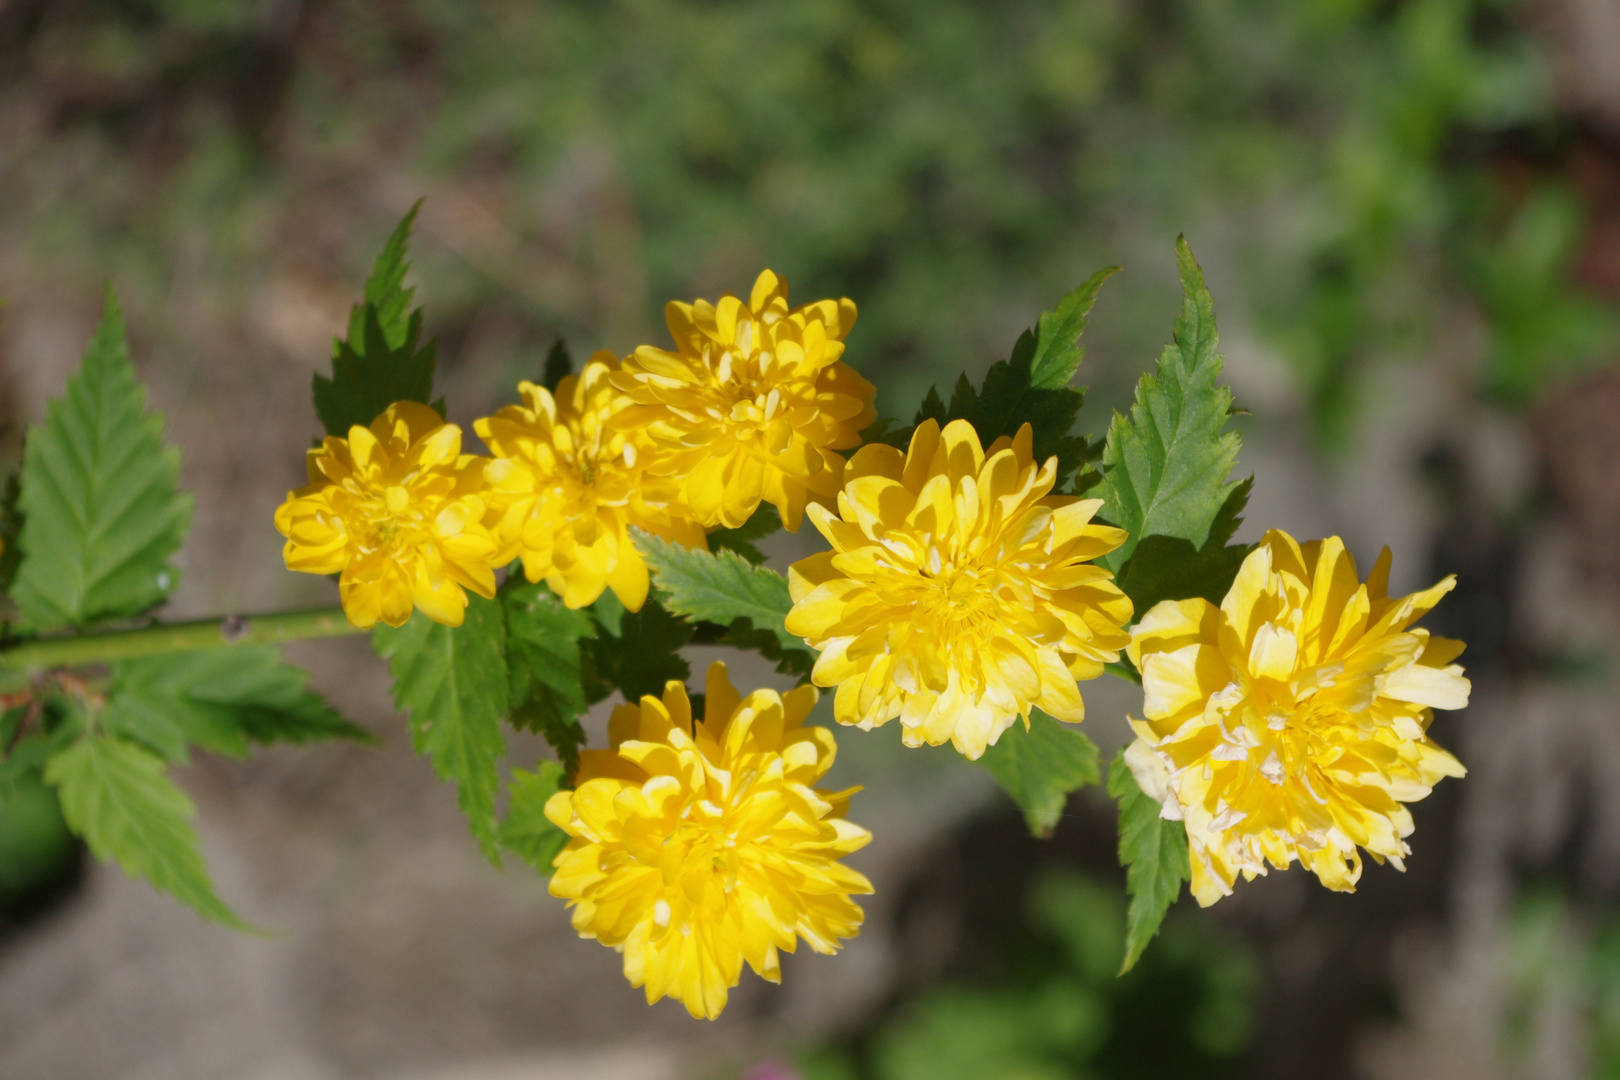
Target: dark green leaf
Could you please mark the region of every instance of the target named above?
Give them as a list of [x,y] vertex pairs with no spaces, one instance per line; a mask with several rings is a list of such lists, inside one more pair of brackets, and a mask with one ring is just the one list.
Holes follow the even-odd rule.
[[563,787],[564,770],[554,762],[542,761],[534,773],[514,769],[511,781],[507,814],[500,827],[501,842],[505,848],[516,854],[545,877],[551,877],[553,870],[552,862],[568,841],[568,835],[545,816],[544,809],[550,798]]
[[12,473],[7,477],[3,490],[0,494],[0,541],[4,546],[0,553],[0,594],[10,594],[21,561],[21,550],[19,542],[23,518],[20,502],[21,485],[18,473]]
[[436,353],[436,339],[418,347],[422,331],[422,310],[409,308],[415,290],[403,288],[410,231],[421,202],[417,203],[395,229],[366,282],[364,301],[351,311],[347,340],[334,341],[332,378],[315,374],[313,388],[316,411],[329,435],[345,437],[352,425],[367,426],[390,405],[405,399],[431,405],[443,413],[442,404],[431,400]]
[[1114,414],[1103,457],[1104,477],[1094,494],[1106,500],[1100,516],[1130,533],[1124,544],[1098,562],[1116,571],[1126,564],[1144,537],[1157,536],[1187,541],[1195,550],[1204,548],[1216,521],[1237,485],[1226,480],[1235,464],[1239,448],[1239,434],[1223,430],[1232,412],[1230,390],[1216,381],[1222,369],[1213,304],[1201,271],[1182,237],[1176,248],[1184,293],[1183,310],[1175,325],[1175,343],[1165,348],[1154,374],[1143,375],[1129,416]]
[[561,381],[573,372],[571,356],[564,340],[559,337],[548,352],[543,371],[542,383],[546,389],[555,393]]
[[249,743],[290,742],[298,744],[342,737],[374,743],[373,736],[344,720],[306,687],[307,676],[303,669],[286,664],[276,646],[240,646],[135,659],[112,664],[113,683],[100,721],[103,729],[140,743],[172,762],[186,761],[189,746],[238,758],[246,757]]
[[572,776],[578,765],[578,751],[586,739],[577,718],[589,704],[583,685],[581,640],[595,637],[596,625],[588,612],[568,609],[544,583],[527,583],[520,580],[503,591],[502,599],[507,621],[507,658],[511,681],[512,724],[542,734],[563,763],[567,775]]
[[180,573],[168,564],[189,527],[192,499],[176,491],[179,452],[164,444],[162,416],[145,411],[146,397],[130,362],[116,299],[109,290],[103,319],[76,375],[68,382],[64,396],[49,403],[45,423],[31,429],[27,437],[19,505],[24,518],[17,544],[23,556],[11,594],[25,623],[34,631],[86,625],[102,619],[134,616],[163,601],[176,586]]
[[417,753],[428,755],[439,778],[457,782],[458,802],[474,835],[491,861],[499,865],[499,844],[494,802],[499,784],[497,764],[506,751],[500,723],[508,708],[509,677],[506,665],[505,625],[500,603],[472,595],[462,627],[451,628],[417,614],[398,630],[379,625],[372,636],[378,653],[389,661],[395,706],[410,713],[411,740]]
[[1241,514],[1252,488],[1252,477],[1233,487],[1210,529],[1209,537],[1201,549],[1185,539],[1151,535],[1141,540],[1132,557],[1118,576],[1118,584],[1132,600],[1138,619],[1161,600],[1178,600],[1202,597],[1218,605],[1230,588],[1241,564],[1252,549],[1249,545],[1227,545],[1241,521]]
[[1022,810],[1032,834],[1042,838],[1050,836],[1061,817],[1069,795],[1087,785],[1099,782],[1099,750],[1086,735],[1037,709],[1031,712],[1031,727],[1027,733],[1019,721],[1002,734],[994,746],[989,747],[979,761]]
[[602,632],[589,642],[592,673],[586,687],[592,700],[599,700],[616,688],[632,703],[646,695],[661,696],[668,681],[685,681],[690,675],[690,665],[677,651],[692,639],[692,625],[669,612],[650,596],[638,612],[627,612],[609,590],[591,609]]
[[720,528],[708,534],[707,541],[711,551],[731,550],[757,566],[765,561],[765,557],[752,542],[777,532],[781,526],[780,518],[775,508],[769,504],[762,503],[752,516],[741,526],[735,529]]
[[787,632],[784,621],[792,606],[786,578],[768,568],[756,566],[729,549],[713,553],[683,547],[643,532],[637,532],[634,539],[647,561],[664,607],[687,618],[729,625],[739,618],[748,618],[753,627],[774,634],[785,649],[805,649],[804,641]]
[[1131,898],[1127,915],[1126,952],[1120,974],[1132,968],[1158,930],[1168,909],[1178,896],[1182,883],[1191,879],[1186,830],[1181,822],[1162,819],[1159,804],[1141,790],[1124,759],[1123,750],[1110,766],[1107,790],[1119,803],[1119,859],[1127,869],[1127,890]]
[[89,735],[50,757],[44,778],[57,789],[66,822],[98,858],[115,860],[131,877],[142,878],[185,903],[209,920],[240,930],[252,929],[225,905],[213,890],[191,821],[196,811],[188,796],[166,776],[164,759],[140,747],[116,738]]

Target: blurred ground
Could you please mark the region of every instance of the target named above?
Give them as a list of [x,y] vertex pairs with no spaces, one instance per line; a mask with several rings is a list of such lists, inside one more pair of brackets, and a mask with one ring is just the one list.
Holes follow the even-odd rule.
[[[741,289],[767,257],[808,289],[849,290],[863,305],[850,356],[898,404],[965,363],[982,369],[1059,290],[1106,260],[1131,270],[1100,302],[1086,376],[1117,402],[1169,330],[1170,240],[1188,228],[1220,305],[1229,376],[1248,417],[1241,467],[1258,478],[1244,533],[1342,534],[1364,565],[1389,543],[1397,589],[1460,573],[1438,629],[1469,640],[1475,704],[1435,728],[1471,771],[1419,806],[1409,874],[1372,866],[1357,897],[1329,896],[1295,871],[1254,882],[1214,909],[1215,922],[1252,943],[1265,974],[1254,1042],[1233,1075],[1493,1080],[1599,1076],[1609,977],[1593,958],[1620,895],[1620,546],[1620,384],[1612,373],[1583,376],[1525,407],[1485,401],[1476,389],[1488,338],[1480,313],[1447,292],[1419,296],[1445,330],[1417,362],[1396,348],[1366,364],[1343,445],[1321,454],[1317,391],[1266,328],[1246,234],[1256,213],[1157,198],[1156,179],[1131,171],[1169,136],[1115,112],[1085,158],[1094,210],[1060,184],[1068,156],[1028,165],[1039,182],[1013,192],[969,139],[943,164],[921,151],[905,187],[834,185],[789,154],[736,195],[740,135],[684,98],[646,91],[635,51],[612,52],[565,20],[533,84],[462,101],[444,70],[494,62],[484,45],[456,63],[433,35],[473,17],[431,6],[259,4],[246,22],[222,5],[51,5],[0,0],[0,404],[9,452],[78,359],[109,276],[129,307],[136,360],[179,445],[198,505],[176,616],[325,601],[329,584],[283,573],[271,519],[316,428],[307,393],[380,236],[425,192],[414,279],[443,338],[442,382],[456,421],[487,413],[562,331],[581,349],[647,340],[664,296]],[[722,1022],[698,1025],[668,1001],[650,1010],[619,976],[616,956],[573,935],[562,907],[528,870],[483,863],[447,791],[408,750],[379,663],[360,640],[297,649],[319,688],[385,746],[275,751],[241,764],[205,760],[187,774],[222,894],[272,934],[262,939],[227,934],[102,866],[61,906],[0,944],[0,1075],[18,1080],[486,1080],[734,1076],[746,1062],[859,1030],[994,935],[984,923],[1016,910],[1037,861],[1107,858],[1108,810],[1082,796],[1048,848],[1008,832],[1008,805],[979,771],[897,747],[892,732],[841,736],[845,783],[873,781],[852,814],[878,836],[853,862],[877,883],[864,933],[839,958],[793,957],[780,989],[746,976]],[[1581,132],[1566,177],[1586,206],[1578,271],[1585,287],[1620,297],[1620,17],[1610,0],[1548,0],[1532,13],[1552,52],[1559,116]],[[594,99],[556,73],[568,48],[600,50],[602,68],[659,106],[636,122],[677,128],[706,149],[694,170],[730,198],[705,203],[676,176],[641,176],[612,94]],[[1077,29],[1029,87],[972,120],[979,132],[1104,100],[1085,86],[1088,19],[1118,5],[1068,6]],[[949,103],[897,92],[886,100],[911,148],[954,145]],[[1108,679],[1087,685],[1088,730],[1108,754],[1123,741],[1134,691]],[[575,113],[604,110],[544,152],[514,135],[533,108],[560,131]],[[1534,938],[1523,905],[1531,884],[1562,897],[1556,933]],[[903,64],[874,31],[847,78]],[[675,29],[678,6],[650,5],[635,35]],[[867,135],[837,168],[857,175],[881,139]],[[1073,224],[1076,241],[1038,250],[1030,236]],[[991,221],[987,205],[1055,208]],[[511,762],[526,766],[540,746],[514,739]],[[723,40],[699,72],[735,60]],[[837,230],[861,210],[882,228]],[[864,132],[833,123],[829,141]]]

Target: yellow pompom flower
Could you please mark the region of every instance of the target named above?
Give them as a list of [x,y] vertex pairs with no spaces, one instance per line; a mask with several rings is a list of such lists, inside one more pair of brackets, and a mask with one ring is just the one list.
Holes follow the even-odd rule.
[[842,485],[845,459],[837,452],[860,445],[859,433],[875,419],[875,388],[840,359],[857,313],[852,300],[824,300],[790,310],[787,283],[768,270],[760,273],[747,302],[728,294],[718,304],[670,302],[665,311],[675,351],[643,345],[628,359],[615,381],[637,403],[618,417],[622,426],[643,431],[672,454],[660,470],[685,482],[687,503],[705,527],[739,527],[764,501],[776,506],[788,531],[797,531],[807,501],[830,501]]
[[521,556],[528,581],[545,580],[570,608],[588,606],[609,587],[629,611],[640,610],[649,592],[649,569],[629,538],[632,525],[691,547],[706,547],[703,531],[679,502],[679,483],[645,474],[653,449],[640,434],[612,426],[609,419],[628,401],[610,381],[619,361],[609,352],[597,352],[578,375],[561,379],[556,394],[527,381],[519,385],[523,405],[509,406],[475,423],[475,430],[495,455],[484,473],[501,514],[498,530],[504,561]]
[[347,438],[329,437],[306,455],[310,485],[290,493],[275,515],[276,527],[285,536],[284,559],[290,570],[319,574],[340,573],[341,602],[352,625],[368,629],[380,620],[395,628],[407,621],[414,606],[443,625],[460,626],[468,603],[464,588],[487,598],[495,595],[495,577],[489,561],[498,553],[496,539],[486,526],[484,458],[460,453],[462,430],[425,405],[407,401],[393,404],[368,427],[352,426]]
[[556,859],[550,892],[570,901],[576,930],[622,952],[625,976],[653,1002],[667,995],[680,1000],[694,1017],[718,1018],[740,976],[743,960],[768,981],[780,982],[779,951],[794,952],[800,937],[817,953],[832,953],[859,931],[864,914],[849,896],[873,891],[868,879],[838,861],[870,842],[868,831],[844,819],[852,789],[834,793],[812,787],[833,763],[837,745],[829,729],[802,726],[818,695],[812,686],[782,694],[760,689],[743,699],[730,683],[724,663],[716,662],[708,670],[704,719],[695,721],[684,685],[671,680],[662,697],[619,706],[609,724],[610,750],[583,751],[574,791],[559,791],[546,805],[546,815],[572,838]]
[[906,453],[879,443],[864,447],[852,458],[836,515],[816,505],[808,513],[833,548],[789,568],[793,606],[786,627],[821,651],[812,678],[820,686],[837,686],[834,712],[839,722],[871,729],[899,716],[907,746],[952,744],[975,760],[1021,715],[1027,725],[1031,707],[1072,723],[1085,716],[1077,680],[1095,678],[1127,643],[1132,604],[1094,560],[1121,545],[1125,532],[1091,521],[1102,501],[1050,495],[1056,479],[1057,459],[1034,463],[1030,425],[984,450],[972,425],[960,420],[941,428],[931,419],[918,426]]
[[1366,583],[1359,582],[1355,562],[1338,537],[1302,544],[1274,529],[1245,561],[1219,608],[1203,599],[1160,602],[1134,628],[1129,654],[1143,676],[1145,720],[1131,722],[1139,737],[1125,756],[1142,789],[1162,803],[1164,817],[1184,819],[1190,844],[1193,894],[1203,906],[1229,894],[1239,871],[1249,880],[1270,866],[1285,870],[1295,858],[1331,889],[1351,892],[1363,869],[1358,848],[1401,867],[1413,823],[1405,804],[1425,797],[1442,776],[1463,776],[1461,764],[1426,736],[1434,708],[1465,708],[1471,687],[1455,660],[1464,644],[1410,626],[1454,587],[1454,577],[1400,599],[1386,595],[1391,554],[1385,548]]

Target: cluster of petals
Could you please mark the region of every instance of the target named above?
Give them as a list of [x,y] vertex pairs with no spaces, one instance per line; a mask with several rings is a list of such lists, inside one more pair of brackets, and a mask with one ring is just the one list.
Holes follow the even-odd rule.
[[836,744],[828,728],[802,726],[818,695],[808,685],[781,695],[760,689],[743,698],[730,682],[723,662],[709,667],[703,719],[694,718],[684,685],[668,682],[662,700],[649,696],[617,708],[610,721],[610,749],[582,752],[575,790],[556,793],[546,806],[547,817],[572,838],[556,859],[550,892],[569,901],[576,931],[623,952],[624,975],[653,1003],[666,995],[680,1000],[693,1016],[714,1019],[721,1013],[746,961],[763,979],[780,982],[780,951],[795,952],[800,937],[819,953],[837,952],[840,940],[857,935],[864,914],[849,896],[873,891],[867,879],[838,860],[868,843],[871,834],[843,817],[854,789],[834,793],[813,787],[834,761]]
[[522,402],[477,421],[474,428],[495,456],[484,470],[493,503],[501,509],[497,532],[504,562],[520,556],[528,581],[544,580],[572,609],[590,605],[609,587],[628,610],[639,610],[649,593],[649,572],[628,531],[634,526],[693,547],[705,547],[704,532],[680,504],[680,485],[671,479],[648,475],[647,466],[656,452],[641,433],[609,423],[625,401],[611,381],[619,363],[612,353],[598,352],[577,375],[562,378],[555,393],[527,381],[519,385]]
[[1450,577],[1428,589],[1395,599],[1387,595],[1390,554],[1385,548],[1367,581],[1361,582],[1353,559],[1338,537],[1302,544],[1274,529],[1246,560],[1219,607],[1202,599],[1160,602],[1135,627],[1128,652],[1143,676],[1145,719],[1131,721],[1139,737],[1125,757],[1141,787],[1161,802],[1163,817],[1184,820],[1190,847],[1193,895],[1205,906],[1230,893],[1238,873],[1249,879],[1297,860],[1332,890],[1352,891],[1362,871],[1360,850],[1401,867],[1414,824],[1406,804],[1425,797],[1441,777],[1464,775],[1461,764],[1427,737],[1433,709],[1463,709],[1471,687],[1455,660],[1464,645],[1412,626],[1455,585]]
[[499,546],[487,519],[493,516],[484,479],[484,458],[461,453],[462,431],[426,405],[405,401],[391,406],[368,427],[352,426],[346,438],[329,437],[306,455],[310,484],[291,493],[275,514],[276,527],[287,539],[283,555],[289,569],[318,574],[340,573],[341,604],[353,625],[370,628],[380,620],[397,628],[417,608],[436,621],[454,626],[463,622],[468,589],[484,597],[494,596],[495,578],[491,563]]
[[768,270],[760,273],[747,302],[729,293],[716,304],[671,302],[665,310],[674,350],[643,345],[627,358],[615,381],[635,403],[618,415],[618,424],[644,434],[668,454],[654,469],[685,484],[685,500],[698,521],[706,527],[739,527],[766,501],[776,507],[787,529],[796,532],[808,502],[830,502],[842,486],[845,462],[839,451],[859,446],[860,432],[874,420],[875,388],[840,359],[857,311],[851,300],[826,300],[790,309],[787,282]]
[[794,604],[786,626],[822,652],[812,673],[815,684],[836,688],[836,720],[868,730],[899,717],[907,746],[952,744],[971,760],[980,757],[1019,716],[1027,726],[1032,707],[1071,723],[1085,717],[1077,681],[1097,677],[1128,643],[1132,604],[1095,560],[1122,544],[1125,532],[1092,520],[1102,501],[1050,495],[1056,479],[1056,458],[1034,462],[1030,425],[984,449],[972,425],[956,420],[942,429],[930,419],[917,427],[906,453],[880,443],[863,447],[851,460],[835,513],[813,504],[808,514],[833,549],[793,564],[789,580]]

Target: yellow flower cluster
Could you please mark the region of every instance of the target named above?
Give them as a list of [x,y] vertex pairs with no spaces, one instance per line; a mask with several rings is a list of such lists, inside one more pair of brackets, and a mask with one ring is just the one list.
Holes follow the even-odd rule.
[[347,438],[329,437],[309,457],[310,486],[291,492],[276,516],[289,569],[341,576],[344,610],[356,626],[401,625],[415,606],[437,621],[458,626],[467,605],[464,589],[492,596],[495,569],[520,557],[529,581],[545,580],[570,608],[590,605],[609,587],[629,610],[639,610],[649,592],[648,570],[628,531],[637,527],[689,547],[706,547],[705,529],[740,526],[766,500],[777,507],[789,529],[797,528],[808,501],[830,502],[842,485],[845,461],[838,451],[859,445],[859,432],[873,420],[874,388],[839,359],[857,312],[851,300],[823,301],[790,310],[786,282],[768,270],[760,274],[747,305],[734,296],[667,307],[675,352],[644,346],[624,361],[599,351],[578,375],[563,379],[554,394],[528,381],[519,386],[522,402],[474,423],[494,457],[460,454],[461,430],[424,405],[398,402],[368,428],[352,427]]
[[717,304],[670,302],[665,312],[675,351],[643,345],[628,359],[615,381],[636,404],[618,415],[618,424],[646,435],[667,454],[650,472],[682,479],[688,505],[702,526],[742,526],[764,500],[775,506],[789,532],[798,530],[807,502],[830,502],[842,486],[845,460],[837,451],[859,446],[860,432],[874,420],[875,387],[841,361],[843,340],[857,320],[854,302],[825,300],[790,309],[787,282],[768,270],[759,274],[747,303],[729,294]]
[[1411,626],[1454,586],[1454,578],[1400,599],[1387,596],[1390,555],[1386,548],[1364,584],[1339,537],[1301,544],[1285,533],[1272,530],[1244,563],[1220,607],[1201,599],[1160,602],[1135,626],[1128,652],[1142,674],[1145,720],[1131,721],[1139,737],[1125,757],[1142,789],[1162,803],[1164,817],[1184,820],[1190,845],[1193,895],[1204,906],[1229,893],[1239,872],[1247,879],[1298,860],[1332,890],[1352,891],[1362,871],[1359,849],[1400,866],[1414,825],[1405,804],[1423,798],[1442,776],[1463,776],[1463,766],[1426,736],[1433,709],[1465,708],[1471,687],[1455,660],[1464,645]]
[[858,933],[864,914],[849,896],[873,891],[867,878],[838,861],[868,843],[871,834],[843,817],[854,789],[834,793],[813,787],[833,763],[837,745],[826,728],[802,726],[818,696],[808,685],[783,695],[760,689],[743,698],[732,685],[723,662],[708,670],[704,718],[695,719],[683,684],[669,681],[661,701],[651,696],[619,707],[610,719],[610,749],[582,752],[576,790],[557,792],[546,806],[547,817],[572,838],[556,859],[550,892],[570,901],[577,932],[623,952],[625,976],[653,1002],[667,995],[680,1000],[694,1017],[717,1018],[739,980],[743,962],[768,981],[780,982],[779,951],[795,952],[800,937],[816,952],[832,953]]
[[835,715],[839,722],[870,729],[899,716],[907,746],[952,744],[969,759],[978,759],[1019,716],[1028,725],[1032,707],[1073,723],[1085,716],[1077,680],[1097,677],[1128,643],[1132,603],[1094,560],[1120,546],[1126,533],[1091,521],[1102,501],[1052,495],[1057,459],[1034,462],[1030,425],[984,450],[973,426],[961,420],[941,428],[931,419],[918,426],[906,453],[880,443],[864,447],[852,458],[836,515],[816,504],[809,516],[834,549],[798,562],[789,571],[794,605],[786,627],[821,651],[812,676],[820,686],[836,686]]
[[368,427],[352,426],[346,439],[329,437],[306,455],[310,485],[291,493],[276,513],[276,527],[288,539],[283,553],[288,569],[319,574],[340,574],[340,595],[347,616],[355,626],[403,625],[415,606],[442,624],[461,625],[467,603],[464,588],[490,598],[496,590],[492,562],[499,546],[489,527],[492,516],[484,476],[484,459],[461,453],[462,432],[431,408],[411,401],[392,405]]

